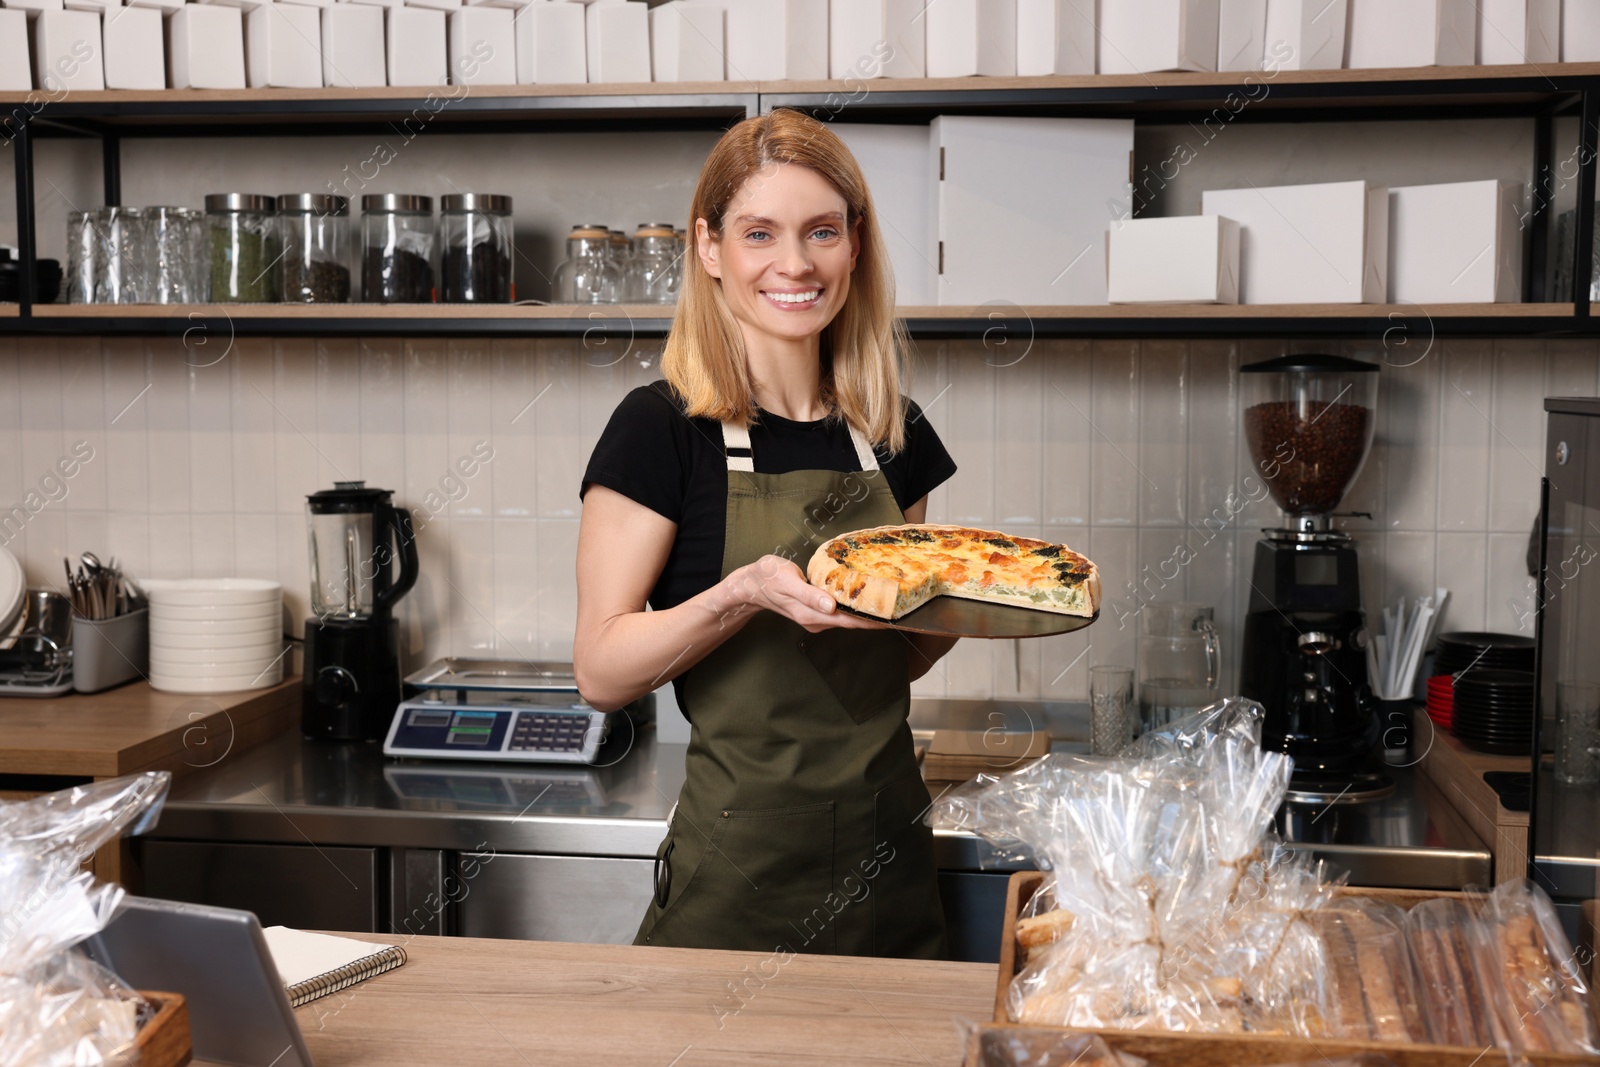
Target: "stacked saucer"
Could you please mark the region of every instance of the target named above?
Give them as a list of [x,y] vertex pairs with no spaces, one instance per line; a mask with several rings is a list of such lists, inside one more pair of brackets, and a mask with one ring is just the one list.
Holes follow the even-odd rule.
[[1475,668],[1460,675],[1455,682],[1452,731],[1464,744],[1479,751],[1502,755],[1526,755],[1531,752],[1534,724],[1534,674],[1530,671],[1485,670]]
[[1453,632],[1438,635],[1435,662],[1435,675],[1457,675],[1469,670],[1533,671],[1535,666],[1533,638],[1519,635],[1488,632]]
[[1452,728],[1454,699],[1454,677],[1447,674],[1429,678],[1427,684],[1426,710],[1434,725],[1448,732]]
[[154,689],[182,693],[232,692],[276,685],[283,677],[282,592],[278,582],[253,579],[218,579],[146,580],[142,584],[149,598],[150,682]]

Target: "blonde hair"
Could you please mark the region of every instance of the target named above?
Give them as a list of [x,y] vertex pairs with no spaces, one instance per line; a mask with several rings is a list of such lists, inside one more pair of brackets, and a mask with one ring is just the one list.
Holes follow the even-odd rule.
[[696,219],[705,219],[713,237],[720,240],[728,207],[748,179],[770,165],[794,164],[814,170],[834,187],[847,203],[847,226],[858,229],[859,250],[846,302],[822,334],[822,399],[829,411],[863,432],[875,444],[897,453],[904,445],[903,364],[908,345],[903,323],[896,318],[893,274],[866,182],[854,157],[840,139],[823,124],[795,110],[783,109],[742,121],[723,136],[704,165],[693,198],[689,223],[691,247],[685,259],[681,297],[661,361],[662,373],[686,404],[688,415],[748,425],[758,414],[742,331],[728,307],[720,282],[709,274],[692,248]]

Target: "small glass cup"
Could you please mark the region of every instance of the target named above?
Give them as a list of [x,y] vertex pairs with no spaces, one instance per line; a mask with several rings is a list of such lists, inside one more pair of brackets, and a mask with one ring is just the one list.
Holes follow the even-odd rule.
[[1554,772],[1557,780],[1566,785],[1584,785],[1600,781],[1600,683],[1560,681],[1558,685],[1558,731]]
[[1091,741],[1092,753],[1097,756],[1114,756],[1132,741],[1134,733],[1134,718],[1132,708],[1133,682],[1133,668],[1124,666],[1103,665],[1090,667],[1091,725]]

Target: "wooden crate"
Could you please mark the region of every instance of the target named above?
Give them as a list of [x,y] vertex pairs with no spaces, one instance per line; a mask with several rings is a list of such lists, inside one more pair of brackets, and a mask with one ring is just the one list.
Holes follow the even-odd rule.
[[139,1032],[135,1040],[135,1046],[139,1053],[139,1067],[183,1067],[192,1060],[192,1041],[186,1000],[182,995],[174,993],[141,991],[140,995],[157,1008],[156,1014]]
[[[1302,1038],[1261,1034],[1220,1034],[1147,1030],[1081,1029],[1014,1024],[1006,1013],[1006,995],[1017,969],[1016,923],[1022,909],[1044,882],[1041,871],[1014,872],[1009,881],[993,1023],[980,1025],[968,1050],[967,1067],[985,1065],[984,1040],[997,1031],[1018,1029],[1062,1034],[1089,1033],[1099,1035],[1114,1049],[1144,1058],[1154,1064],[1187,1067],[1254,1067],[1271,1064],[1321,1064],[1340,1056],[1375,1054],[1387,1057],[1398,1067],[1471,1067],[1484,1058],[1484,1049],[1413,1043]],[[1406,909],[1427,899],[1461,894],[1414,890],[1347,888],[1340,895],[1382,899]],[[1600,1058],[1577,1054],[1529,1053],[1526,1059],[1536,1067],[1596,1067]]]

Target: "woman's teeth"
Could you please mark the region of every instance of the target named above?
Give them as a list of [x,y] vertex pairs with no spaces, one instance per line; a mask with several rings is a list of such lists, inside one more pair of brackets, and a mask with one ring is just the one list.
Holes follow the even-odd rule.
[[816,300],[820,295],[820,289],[801,293],[786,293],[768,292],[764,295],[780,303],[803,303]]

